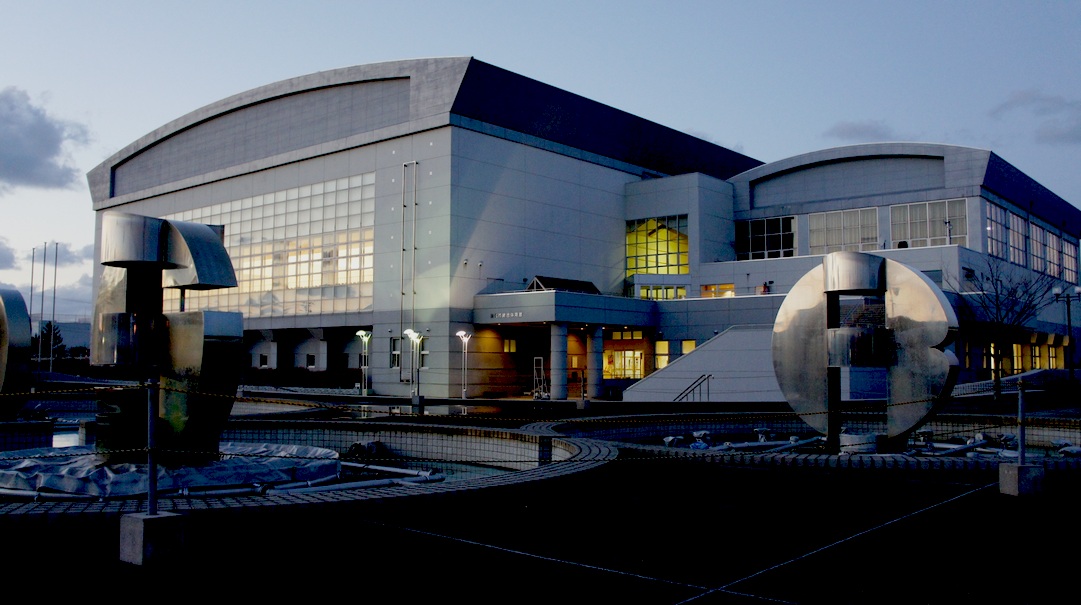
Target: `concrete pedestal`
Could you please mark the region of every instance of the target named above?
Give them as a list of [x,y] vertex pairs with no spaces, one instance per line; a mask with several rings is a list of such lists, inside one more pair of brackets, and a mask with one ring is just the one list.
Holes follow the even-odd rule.
[[1041,493],[1043,490],[1043,482],[1045,470],[1042,466],[1027,464],[999,464],[1000,493],[1017,496]]
[[154,515],[146,513],[135,513],[122,516],[120,522],[120,548],[119,553],[121,561],[138,565],[156,565],[166,563],[182,554],[184,543],[184,516],[174,513],[160,512]]

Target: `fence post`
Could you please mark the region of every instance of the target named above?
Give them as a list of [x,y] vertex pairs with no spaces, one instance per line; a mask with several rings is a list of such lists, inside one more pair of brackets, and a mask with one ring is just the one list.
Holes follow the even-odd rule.
[[154,454],[156,445],[155,438],[155,429],[157,413],[157,397],[156,380],[148,379],[146,383],[147,395],[147,513],[152,516],[157,514],[157,472]]

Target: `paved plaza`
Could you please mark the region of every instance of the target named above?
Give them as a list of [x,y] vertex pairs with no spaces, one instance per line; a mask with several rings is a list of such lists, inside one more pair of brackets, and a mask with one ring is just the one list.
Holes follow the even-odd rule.
[[1078,596],[1077,573],[1081,569],[1080,484],[1076,474],[1048,475],[1043,493],[1015,496],[999,493],[997,472],[880,472],[873,469],[738,468],[672,458],[650,460],[623,456],[592,469],[535,481],[409,497],[336,503],[314,498],[310,505],[247,507],[214,506],[189,512],[185,558],[165,566],[137,566],[117,560],[115,524],[80,515],[63,515],[4,524],[6,576],[19,579],[14,588],[39,588],[53,577],[79,578],[84,590],[104,595],[145,586],[155,593],[183,597],[347,599],[354,602],[587,603],[948,603],[981,601],[1016,603],[1070,602]]

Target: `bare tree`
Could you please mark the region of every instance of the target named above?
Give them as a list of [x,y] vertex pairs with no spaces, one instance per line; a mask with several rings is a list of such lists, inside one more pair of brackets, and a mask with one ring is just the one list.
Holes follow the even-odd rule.
[[993,378],[994,398],[998,398],[1001,393],[1002,370],[1006,347],[1025,338],[1030,329],[1030,324],[1036,320],[1043,309],[1054,303],[1054,297],[1050,294],[1052,287],[1059,284],[1059,279],[1048,274],[1036,272],[996,257],[984,256],[983,266],[967,271],[961,284],[954,284],[960,300],[959,314],[961,319],[979,325],[978,329],[987,343],[993,344],[992,353],[994,359]]

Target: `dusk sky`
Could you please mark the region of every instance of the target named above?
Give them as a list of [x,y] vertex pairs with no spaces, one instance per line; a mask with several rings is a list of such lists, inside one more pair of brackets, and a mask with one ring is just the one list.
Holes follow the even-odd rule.
[[309,0],[302,2],[217,0],[155,1],[0,0],[4,32],[0,39],[0,288],[18,288],[28,300],[33,280],[33,312],[54,315],[59,322],[90,318],[94,215],[85,175],[100,162],[162,125],[220,99],[273,82],[324,70],[376,62],[427,57],[469,56],[722,145],[765,162],[835,146],[874,141],[914,141],[955,144],[991,150],[1074,205],[1081,206],[1081,1],[911,0],[904,2],[853,1],[549,0],[542,2],[479,0],[391,2]]

